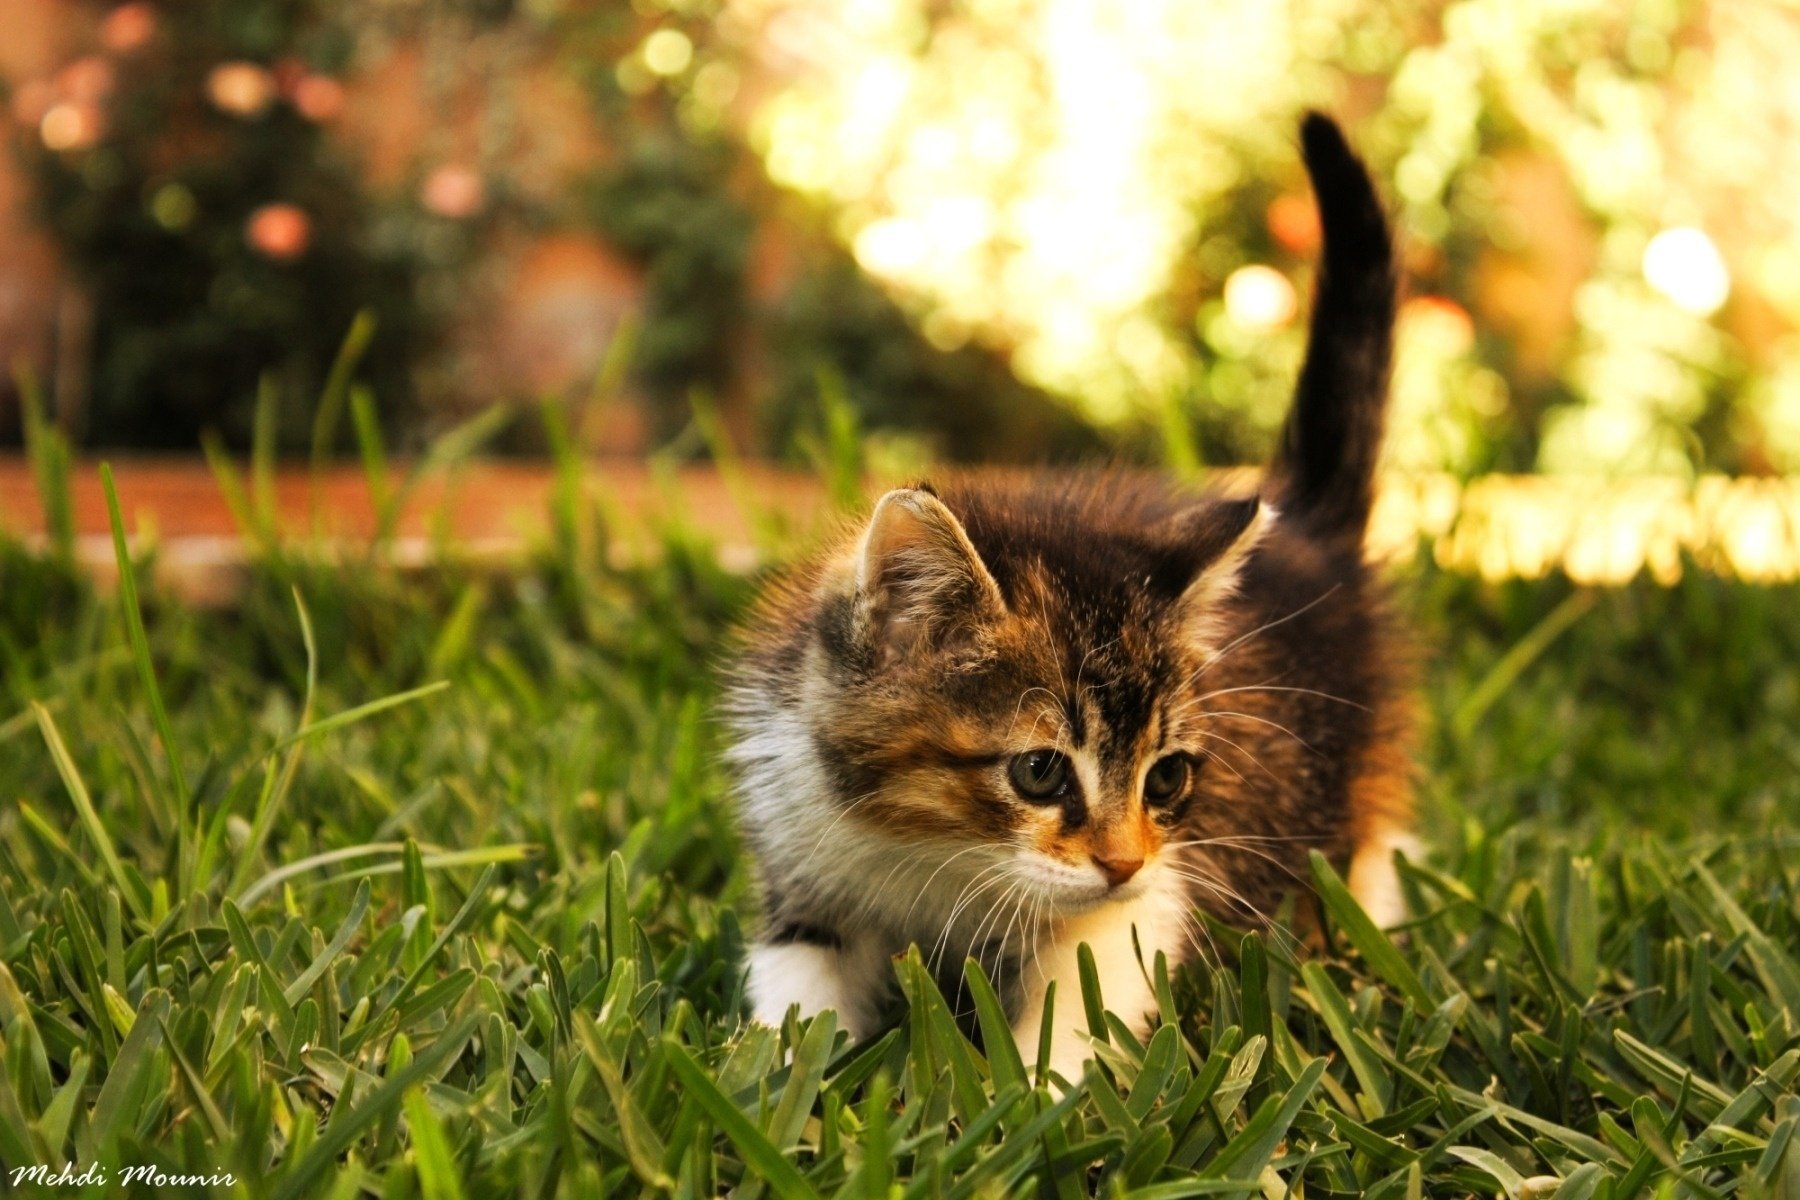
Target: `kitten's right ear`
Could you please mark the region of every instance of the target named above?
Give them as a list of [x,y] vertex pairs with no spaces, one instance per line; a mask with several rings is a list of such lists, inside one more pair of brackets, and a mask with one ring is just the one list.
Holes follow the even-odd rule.
[[921,487],[889,491],[877,504],[858,549],[855,580],[855,623],[859,641],[873,650],[878,666],[902,659],[914,653],[935,648],[1005,613],[1003,596],[956,517],[935,495]]

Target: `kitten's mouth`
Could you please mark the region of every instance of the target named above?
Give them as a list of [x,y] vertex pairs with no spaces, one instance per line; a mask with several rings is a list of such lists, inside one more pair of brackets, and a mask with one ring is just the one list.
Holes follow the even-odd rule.
[[1085,913],[1111,904],[1131,901],[1145,893],[1154,870],[1150,867],[1138,871],[1128,879],[1116,885],[1108,882],[1100,872],[1087,873],[1057,862],[1053,867],[1039,866],[1036,872],[1038,884],[1049,900],[1065,913]]

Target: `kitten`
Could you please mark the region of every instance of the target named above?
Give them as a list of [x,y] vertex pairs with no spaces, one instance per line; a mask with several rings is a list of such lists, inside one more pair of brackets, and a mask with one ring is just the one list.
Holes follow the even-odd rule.
[[1108,1007],[1131,1018],[1155,1008],[1147,967],[1162,950],[1174,966],[1195,951],[1193,908],[1252,924],[1306,878],[1310,848],[1348,865],[1352,889],[1380,922],[1400,917],[1391,860],[1409,819],[1408,717],[1399,639],[1361,551],[1383,423],[1396,286],[1391,236],[1372,182],[1334,123],[1315,113],[1301,127],[1305,159],[1321,209],[1324,249],[1307,357],[1276,461],[1260,489],[1194,492],[1136,473],[996,480],[889,491],[863,527],[771,588],[745,635],[727,700],[744,830],[759,862],[766,921],[750,960],[749,991],[756,1019],[775,1025],[794,1004],[804,1016],[831,1008],[853,1036],[873,1029],[892,991],[891,957],[915,942],[951,993],[966,955],[980,960],[1001,988],[1027,1061],[1035,1056],[1046,984],[1056,982],[1052,1067],[1072,1081],[1088,1056],[1076,947],[1090,944]]

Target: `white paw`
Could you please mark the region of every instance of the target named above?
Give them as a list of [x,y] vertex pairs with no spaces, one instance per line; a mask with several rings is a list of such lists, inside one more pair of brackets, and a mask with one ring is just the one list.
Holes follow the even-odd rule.
[[754,1020],[775,1027],[781,1026],[790,1008],[797,1005],[800,1017],[809,1018],[829,1009],[837,1013],[838,1027],[857,1040],[870,1026],[867,999],[846,975],[841,950],[804,943],[756,945],[750,950],[748,988]]
[[1367,839],[1352,857],[1347,884],[1352,894],[1378,927],[1389,928],[1406,920],[1407,913],[1393,857],[1396,850],[1405,853],[1409,859],[1419,857],[1423,847],[1416,837],[1407,831],[1391,830],[1379,833]]

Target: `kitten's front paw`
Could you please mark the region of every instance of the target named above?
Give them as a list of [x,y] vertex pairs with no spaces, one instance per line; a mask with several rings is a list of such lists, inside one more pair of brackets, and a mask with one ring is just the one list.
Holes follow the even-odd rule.
[[842,950],[800,942],[756,945],[750,950],[748,988],[753,1020],[779,1028],[789,1009],[797,1004],[801,1018],[809,1018],[828,1009],[837,1013],[838,1026],[854,1040],[860,1039],[869,1027],[868,1004],[845,974]]
[[1082,1079],[1088,1064],[1095,1056],[1092,1044],[1083,1036],[1073,1031],[1067,1031],[1053,1038],[1049,1060],[1049,1067],[1053,1073],[1062,1077],[1070,1087],[1078,1085]]
[[1396,829],[1379,832],[1365,841],[1356,851],[1350,863],[1347,884],[1353,896],[1378,927],[1387,929],[1402,923],[1407,917],[1406,905],[1394,859],[1395,852],[1404,853],[1409,860],[1422,857],[1423,845],[1411,832]]
[[[1060,1075],[1071,1086],[1079,1084],[1088,1063],[1094,1056],[1092,1044],[1083,1028],[1059,1026],[1052,1031],[1047,1067],[1055,1075]],[[1029,1075],[1038,1059],[1041,1034],[1041,1014],[1028,1013],[1013,1029],[1014,1040]],[[1046,1081],[1059,1095],[1064,1090],[1051,1079]]]

